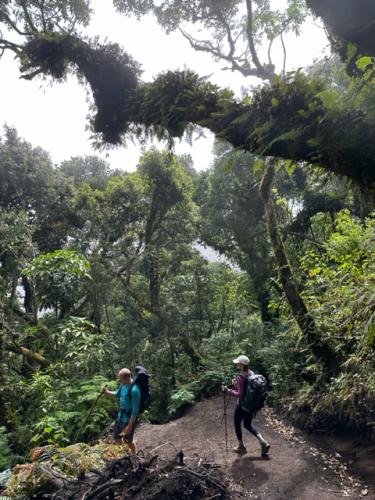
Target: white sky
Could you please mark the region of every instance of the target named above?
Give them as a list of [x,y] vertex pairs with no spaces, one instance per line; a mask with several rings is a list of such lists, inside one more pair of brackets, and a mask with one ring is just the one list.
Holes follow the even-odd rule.
[[[19,79],[18,65],[12,58],[11,54],[6,54],[0,62],[0,126],[4,123],[16,127],[20,135],[33,144],[50,152],[54,162],[58,163],[73,156],[99,153],[92,148],[90,141],[90,132],[86,130],[88,109],[85,89],[79,85],[73,76],[67,82],[50,85],[37,80],[29,82]],[[167,36],[151,16],[138,21],[126,18],[115,12],[111,0],[93,0],[92,4],[95,12],[87,33],[116,42],[141,63],[144,71],[143,80],[148,81],[163,70],[189,68],[201,75],[210,75],[210,81],[229,87],[239,94],[241,87],[256,83],[250,79],[245,79],[238,73],[220,71],[224,63],[215,63],[210,55],[196,52],[188,46],[188,42],[179,34],[175,33]],[[328,43],[323,30],[311,21],[305,24],[301,37],[287,40],[288,59],[287,70],[295,69],[309,65],[327,50]],[[207,168],[211,164],[213,136],[207,131],[207,137],[194,141],[192,148],[184,141],[176,145],[176,153],[190,153],[198,170]],[[129,143],[126,148],[122,147],[98,155],[107,158],[113,168],[118,168],[130,171],[134,170],[140,155],[140,146]],[[281,63],[281,52],[274,51],[274,61]]]

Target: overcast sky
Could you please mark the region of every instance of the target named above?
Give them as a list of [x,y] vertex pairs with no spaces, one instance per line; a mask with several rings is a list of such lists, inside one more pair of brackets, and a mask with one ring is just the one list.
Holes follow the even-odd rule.
[[[73,76],[67,82],[50,85],[37,80],[30,82],[19,79],[18,63],[7,53],[0,62],[0,124],[6,123],[17,128],[19,134],[34,145],[39,146],[50,152],[54,162],[58,163],[73,156],[96,154],[90,143],[90,132],[86,130],[88,109],[85,89],[80,86]],[[118,43],[137,60],[141,63],[144,71],[142,78],[147,81],[162,71],[169,69],[182,69],[186,67],[194,70],[201,75],[210,75],[209,80],[220,85],[229,87],[239,94],[241,87],[256,83],[256,80],[244,79],[240,74],[221,70],[223,63],[215,63],[209,55],[196,52],[188,46],[188,42],[179,34],[166,35],[151,17],[144,18],[140,21],[129,19],[115,12],[111,0],[93,0],[92,4],[95,12],[88,31],[89,35],[96,35]],[[288,60],[287,69],[291,70],[307,66],[327,52],[328,43],[323,29],[310,20],[304,27],[303,34],[299,39],[287,39]],[[212,135],[207,131],[207,137],[194,141],[192,148],[184,141],[176,145],[176,153],[191,153],[195,168],[200,169],[208,168],[212,160],[211,152],[213,140]],[[118,168],[130,171],[135,169],[140,153],[140,147],[131,143],[126,147],[121,147],[99,155],[107,158],[113,168]],[[274,49],[274,60],[280,64],[282,60],[281,53]]]

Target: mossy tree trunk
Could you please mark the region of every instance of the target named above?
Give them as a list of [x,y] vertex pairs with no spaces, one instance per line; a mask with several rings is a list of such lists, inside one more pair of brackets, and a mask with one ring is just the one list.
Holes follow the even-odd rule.
[[266,170],[261,183],[260,190],[260,194],[264,204],[268,230],[276,261],[284,293],[289,304],[292,314],[309,345],[311,351],[314,356],[324,367],[329,375],[334,373],[338,365],[338,361],[331,347],[323,337],[313,317],[309,312],[298,289],[285,249],[280,232],[278,227],[276,213],[272,192],[272,186],[275,174],[275,165],[273,160],[268,160],[266,164]]

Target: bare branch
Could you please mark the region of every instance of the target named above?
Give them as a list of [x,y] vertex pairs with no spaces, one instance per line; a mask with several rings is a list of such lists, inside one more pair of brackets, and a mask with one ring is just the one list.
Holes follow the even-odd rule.
[[192,48],[198,51],[204,51],[212,54],[216,57],[221,58],[227,58],[222,53],[215,48],[209,40],[198,40],[196,39],[179,27],[180,28],[178,28],[181,33],[189,42]]
[[271,53],[272,47],[274,40],[274,39],[273,37],[270,41],[268,49],[268,61],[270,65],[272,64]]
[[234,58],[229,57],[213,46],[211,42],[207,40],[197,40],[180,28],[178,29],[184,37],[188,40],[192,48],[197,51],[201,51],[209,53],[220,59],[226,60],[232,64],[231,71],[238,70],[244,77],[251,76],[259,76],[257,68],[249,68],[241,66]]
[[7,50],[11,50],[17,54],[17,56],[20,56],[22,51],[22,47],[21,46],[9,41],[4,39],[0,39],[0,49],[4,50],[9,49]]
[[45,9],[44,11],[45,4],[45,0],[41,0],[40,7],[42,23],[44,31],[47,31],[48,27],[47,26],[47,22],[45,16]]
[[247,19],[246,32],[250,53],[251,53],[252,61],[257,69],[259,77],[263,79],[272,80],[273,75],[269,74],[264,68],[260,61],[256,50],[254,41],[253,24],[253,17],[252,0],[246,0],[247,15]]
[[34,72],[22,75],[20,78],[22,79],[29,80],[29,81],[33,79],[35,77],[44,72],[43,71],[42,69],[38,69],[34,71]]
[[230,49],[228,55],[228,59],[232,60],[236,49],[235,42],[233,39],[231,29],[229,25],[225,19],[222,13],[223,12],[218,11],[218,17],[225,29],[227,34],[227,38]]
[[20,35],[22,36],[26,36],[28,33],[20,30],[15,22],[4,12],[2,12],[0,18],[0,20],[2,20],[7,24],[16,32]]
[[252,4],[250,0],[247,2],[248,10],[248,15],[247,36],[249,49],[255,68],[249,67],[249,58],[244,57],[246,53],[241,54],[240,58],[235,56],[236,50],[236,44],[242,33],[242,31],[234,37],[231,27],[220,9],[216,10],[216,19],[221,25],[225,31],[229,49],[227,55],[218,47],[214,46],[210,40],[197,40],[180,28],[180,31],[189,42],[191,46],[194,50],[207,52],[212,54],[217,58],[230,62],[232,68],[225,68],[234,71],[238,71],[244,76],[256,76],[263,79],[272,80],[274,75],[273,71],[267,71],[261,63],[256,52],[253,34],[253,21]]
[[283,77],[285,77],[286,71],[286,61],[287,55],[285,43],[284,41],[283,32],[280,33],[280,38],[283,50]]
[[32,32],[38,32],[38,31],[35,26],[27,8],[25,0],[21,0],[20,4],[24,13],[25,18]]

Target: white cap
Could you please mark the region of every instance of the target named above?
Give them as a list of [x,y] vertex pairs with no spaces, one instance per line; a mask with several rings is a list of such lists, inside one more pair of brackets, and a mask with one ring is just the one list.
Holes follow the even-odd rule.
[[244,355],[240,355],[235,359],[233,361],[234,364],[242,364],[246,366],[248,366],[250,363],[250,361],[248,357]]

